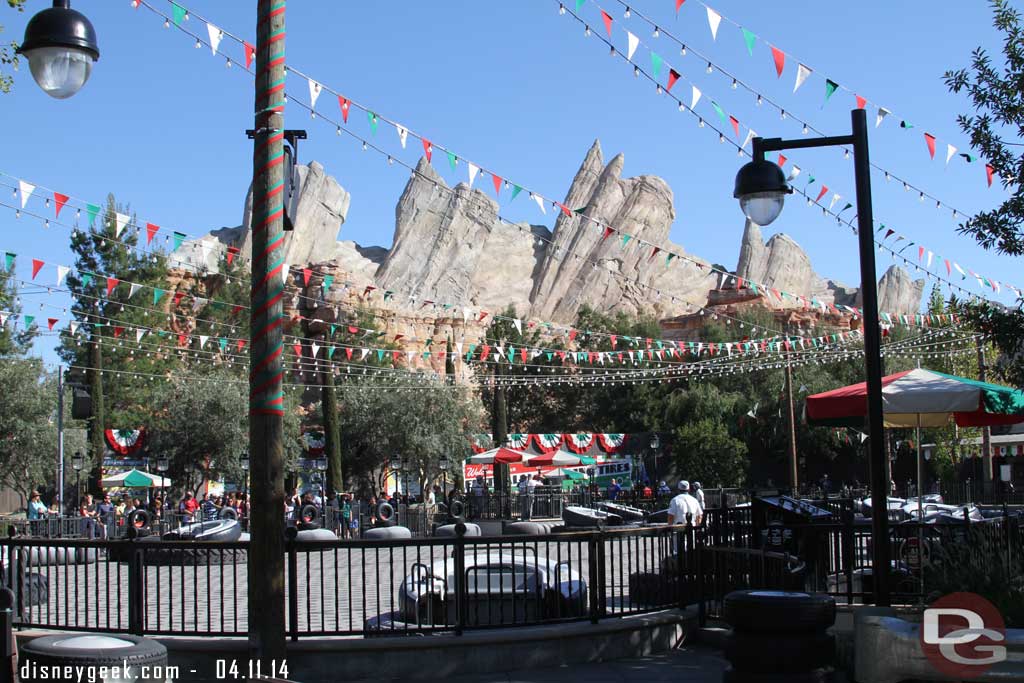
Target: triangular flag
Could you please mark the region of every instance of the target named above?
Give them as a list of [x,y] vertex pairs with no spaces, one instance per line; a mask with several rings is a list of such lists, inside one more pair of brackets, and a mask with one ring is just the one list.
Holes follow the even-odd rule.
[[146,334],[146,330],[142,328],[137,328],[136,331],[136,342],[139,343],[145,335]]
[[824,185],[823,185],[815,201],[816,202],[820,201],[820,200],[828,191],[828,187]]
[[652,69],[655,80],[660,76],[661,69],[663,64],[663,58],[659,55],[653,51],[649,54],[651,55]]
[[343,122],[347,123],[348,118],[350,109],[350,101],[342,96],[338,96],[339,106],[342,114]]
[[519,335],[523,334],[522,333],[522,322],[520,319],[516,318],[517,319],[513,319],[513,323]]
[[151,223],[147,223],[146,227],[147,235],[147,245],[151,243],[156,234],[159,230],[159,226]]
[[179,232],[175,231],[173,234],[174,245],[173,250],[175,251],[179,249],[186,236],[184,233]]
[[838,193],[834,193],[832,197],[829,207],[829,211],[831,211],[836,203],[841,197]]
[[69,196],[54,191],[53,193],[55,204],[55,214],[58,219],[63,206],[64,207],[69,200]]
[[667,90],[670,91],[680,77],[680,74],[671,67],[669,71],[669,76],[667,86]]
[[90,228],[94,227],[95,220],[101,208],[97,205],[91,204],[87,204],[86,207],[89,218],[89,222]]
[[492,180],[495,191],[496,196],[500,195],[500,191],[502,184],[502,177],[492,174]]
[[682,5],[684,4],[685,0],[675,0],[675,8],[677,16]]
[[308,79],[308,86],[310,98],[310,108],[315,110],[316,103],[320,95],[322,88],[321,84],[312,79]]
[[520,186],[513,184],[512,194],[510,200],[510,201],[515,199],[522,190]]
[[225,256],[227,265],[232,265],[235,256],[241,252],[239,247],[228,246]]
[[432,145],[430,141],[425,138],[422,139],[422,144],[424,151],[425,156],[429,164],[432,158]]
[[142,288],[142,284],[131,283],[128,298],[131,299],[134,294],[140,289]]
[[991,187],[994,173],[994,168],[987,163],[985,167],[986,169],[987,183],[988,187]]
[[628,48],[627,57],[628,60],[632,60],[634,54],[636,49],[639,44],[639,38],[632,33],[627,31]]
[[40,270],[44,266],[44,261],[37,259],[32,259],[32,279],[34,280]]
[[249,69],[253,61],[255,54],[255,47],[248,42],[244,42],[244,48],[246,68]]
[[220,43],[223,37],[222,31],[217,27],[208,21],[207,25],[208,33],[212,54],[216,55]]
[[886,108],[879,107],[877,112],[876,119],[876,128],[881,124],[885,117],[891,113]]
[[609,38],[611,38],[612,27],[613,19],[603,8],[600,12],[604,24]]
[[947,166],[952,157],[956,154],[957,148],[951,144],[947,144],[947,151],[946,162],[945,162]]
[[324,275],[322,287],[325,292],[330,290],[331,287],[335,278],[334,275]]
[[543,199],[538,195],[531,195],[537,204],[540,209],[542,213],[546,215],[546,210]]
[[115,237],[119,238],[121,233],[130,221],[130,216],[115,212]]
[[167,292],[160,288],[154,288],[153,299],[153,303],[154,305],[158,304],[163,295]]
[[56,318],[49,318],[47,319],[48,325],[48,329],[52,331],[55,325],[58,321],[58,319]]
[[[75,321],[71,321],[69,325],[70,332],[71,336],[75,335],[81,323]],[[0,326],[2,326],[2,322],[0,322]]]
[[473,163],[467,162],[469,182],[469,187],[471,188],[480,169],[475,165]]
[[707,17],[713,40],[717,40],[717,33],[721,19],[721,15],[711,8],[706,6]]
[[702,94],[701,90],[694,85],[691,85],[691,102],[690,109],[693,110],[696,106],[700,99]]
[[377,131],[378,123],[378,118],[376,114],[371,111],[367,111],[367,115],[371,128],[371,132],[375,135]]
[[748,129],[748,131],[741,148],[745,148],[746,146],[753,138],[758,136],[756,132],[752,129]]
[[34,315],[23,315],[26,329],[30,328],[34,321],[35,317]]
[[727,119],[727,116],[721,106],[716,102],[712,100],[711,104],[723,123],[725,123]]
[[456,168],[457,162],[457,157],[454,153],[450,151],[446,151],[447,156],[450,168],[454,172]]
[[859,95],[855,94],[856,103],[857,109],[864,109],[867,102],[865,98]]
[[785,61],[785,53],[781,50],[773,46],[771,48],[773,60],[778,77],[781,77],[784,69]]
[[935,153],[935,146],[936,138],[932,135],[928,133],[924,133],[924,135],[929,152],[931,158],[934,159]]
[[811,74],[812,70],[808,67],[800,63],[798,67],[794,89],[794,93],[798,90]]
[[399,137],[401,146],[404,150],[407,144],[408,130],[404,127],[400,125],[396,124],[396,131]]
[[111,277],[106,277],[106,295],[109,297],[113,290],[119,283],[119,279]]
[[19,189],[21,196],[21,207],[24,209],[29,198],[35,190],[36,186],[19,179]]
[[174,25],[180,26],[182,21],[184,20],[187,14],[186,10],[181,6],[175,2],[171,2]]
[[778,156],[778,160],[777,163],[780,168],[785,166],[786,160],[787,162],[787,157],[786,157],[780,152]]
[[739,121],[735,117],[730,115],[729,117],[729,121],[733,128],[736,136],[738,139],[739,133]]
[[57,268],[57,285],[58,287],[62,286],[64,280],[68,273],[70,272],[70,268],[66,266],[58,265]]
[[302,270],[304,286],[308,287],[310,279],[312,274],[312,269],[305,267],[303,267]]
[[838,84],[830,79],[826,79],[826,87],[825,102],[827,103],[830,98],[838,88]]
[[745,28],[742,28],[742,31],[749,55],[752,56],[753,54],[753,49],[756,42],[756,35],[752,32]]

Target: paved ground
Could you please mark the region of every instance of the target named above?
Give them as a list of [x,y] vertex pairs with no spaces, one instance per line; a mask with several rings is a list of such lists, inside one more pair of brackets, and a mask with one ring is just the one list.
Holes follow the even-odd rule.
[[[566,683],[572,681],[581,681],[587,683],[621,683],[626,682],[659,683],[720,683],[726,664],[717,651],[702,646],[685,646],[669,653],[641,658],[618,660],[609,662],[533,670],[521,670],[492,674],[456,677],[446,679],[445,683]],[[369,681],[352,683],[371,683]],[[383,683],[379,680],[372,683]]]

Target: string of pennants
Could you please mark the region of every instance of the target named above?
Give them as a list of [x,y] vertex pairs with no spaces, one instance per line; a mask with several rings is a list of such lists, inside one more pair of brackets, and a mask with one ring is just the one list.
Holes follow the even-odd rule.
[[[623,451],[629,439],[628,434],[596,433],[547,434],[533,433],[516,433],[507,435],[506,441],[507,447],[518,450],[528,449],[531,445],[543,454],[554,452],[563,446],[575,453],[582,454],[590,450],[595,443],[606,453],[613,454]],[[482,453],[493,447],[493,434],[475,434],[471,438],[471,447],[474,453]]]
[[[547,206],[569,218],[575,216],[604,230],[604,240],[614,233],[621,237],[623,249],[631,243],[651,250],[649,259],[653,259],[660,254],[666,259],[666,267],[675,259],[681,259],[691,263],[702,269],[711,267],[691,257],[666,250],[662,247],[623,232],[585,215],[586,207],[573,209],[556,200],[551,199],[488,169],[457,154],[453,151],[397,122],[325,85],[291,66],[286,66],[287,70],[307,80],[309,95],[308,109],[313,117],[317,116],[316,104],[321,94],[326,91],[337,97],[343,123],[347,126],[352,108],[363,111],[372,136],[376,136],[380,123],[384,123],[394,128],[403,149],[407,148],[409,136],[422,143],[424,157],[431,163],[434,151],[443,152],[446,156],[451,170],[455,172],[460,161],[465,163],[468,183],[471,188],[477,179],[490,176],[494,187],[495,197],[500,199],[501,190],[509,190],[510,202],[524,191],[536,203],[543,214],[547,214]],[[209,36],[218,35],[218,40],[207,43],[215,55],[219,53],[220,40],[226,36],[240,44],[249,45],[245,40],[224,31],[210,22],[197,16],[198,20],[207,23]],[[187,20],[190,13],[177,3],[171,2],[173,7],[178,8],[174,25],[186,34],[196,38],[198,46],[205,42],[201,37],[184,27],[181,19]],[[715,110],[724,123],[728,119],[739,139],[739,120],[726,114],[719,104],[713,103]],[[169,25],[168,15],[162,13],[145,0],[140,0],[134,5],[143,6],[167,20],[164,25]],[[749,128],[746,137],[738,148],[743,149],[757,133]],[[680,77],[680,73],[669,67],[668,77],[672,84]],[[837,193],[832,193],[829,211],[843,198]],[[829,188],[822,183],[816,203],[828,194]],[[668,63],[658,56],[652,58],[659,69]],[[801,169],[793,165],[790,175],[794,178],[801,173]],[[813,175],[807,174],[808,186],[816,181]],[[693,105],[699,100],[699,90],[695,90]],[[848,201],[838,214],[852,207]],[[780,155],[780,165],[785,165],[786,158]],[[584,0],[577,0],[577,8],[582,7]],[[928,273],[937,279],[945,280],[935,273]],[[362,141],[366,150],[366,140],[349,133]],[[389,162],[394,163],[392,155],[387,155]],[[954,283],[946,281],[950,286],[957,287]],[[1010,287],[1014,291],[1021,291],[1015,287]],[[338,128],[339,135],[342,129],[340,124]],[[992,290],[998,292],[998,286]],[[376,151],[384,152],[374,147]]]

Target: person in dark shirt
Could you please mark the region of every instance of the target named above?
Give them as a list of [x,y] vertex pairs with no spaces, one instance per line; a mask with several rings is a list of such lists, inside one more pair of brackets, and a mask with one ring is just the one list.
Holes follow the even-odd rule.
[[100,524],[101,536],[107,537],[114,524],[114,506],[109,493],[103,495],[102,501],[96,507],[96,516]]

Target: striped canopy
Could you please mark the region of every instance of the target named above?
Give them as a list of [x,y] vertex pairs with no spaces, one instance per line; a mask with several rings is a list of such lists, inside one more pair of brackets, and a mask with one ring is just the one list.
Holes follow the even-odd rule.
[[561,467],[587,465],[595,464],[596,461],[592,458],[574,454],[563,451],[556,451],[547,454],[530,457],[525,463],[527,467]]
[[125,472],[103,478],[101,481],[102,486],[107,487],[148,488],[165,488],[170,486],[170,480],[163,477],[135,469],[132,469]]
[[466,461],[473,464],[509,464],[522,462],[525,459],[530,457],[530,454],[511,449],[499,447],[472,456]]
[[[941,427],[953,421],[961,427],[998,425],[1024,422],[1024,392],[1003,386],[960,377],[925,369],[917,369],[882,377],[884,425],[891,428],[906,427]],[[807,397],[805,408],[806,421],[816,426],[863,426],[867,411],[867,396],[866,383],[861,383]]]

